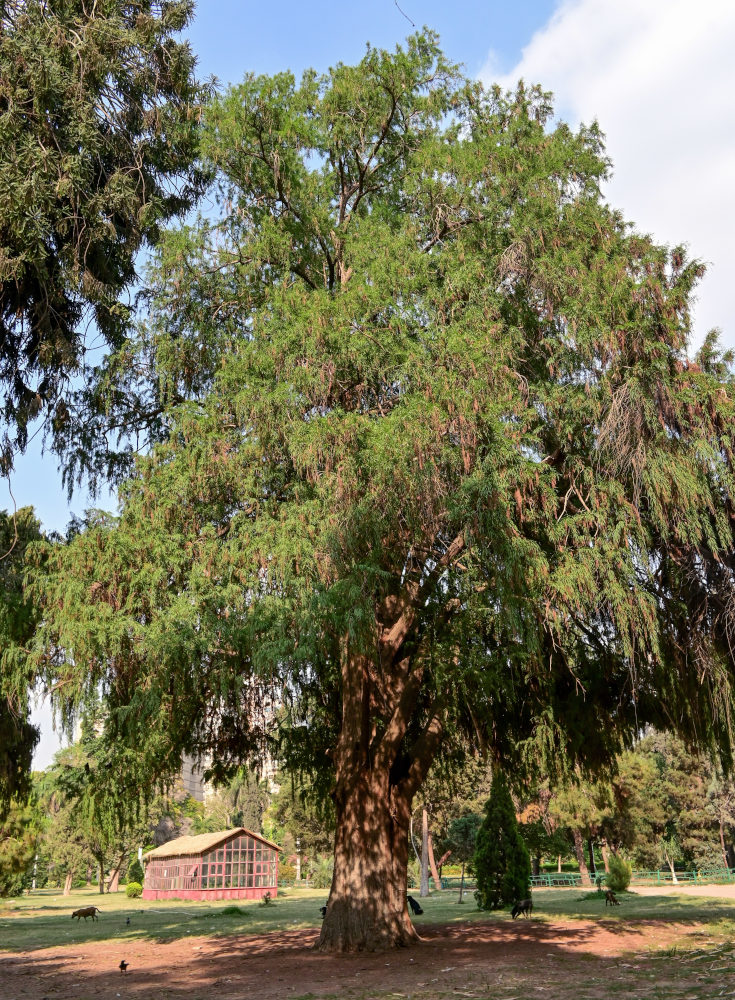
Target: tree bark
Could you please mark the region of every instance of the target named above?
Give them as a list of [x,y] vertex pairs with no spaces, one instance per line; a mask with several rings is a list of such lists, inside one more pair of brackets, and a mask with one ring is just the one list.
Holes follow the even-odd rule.
[[99,856],[96,858],[99,870],[99,890],[100,894],[104,894],[105,890],[105,860],[103,856],[101,857]]
[[374,951],[406,946],[419,940],[408,913],[407,884],[410,821],[413,798],[424,780],[444,734],[439,718],[440,702],[430,707],[423,729],[408,742],[407,732],[421,688],[422,670],[398,652],[409,629],[401,629],[402,610],[397,619],[383,629],[384,647],[378,664],[361,654],[351,654],[346,637],[342,649],[342,715],[340,735],[334,750],[336,827],[333,880],[317,947],[324,951]]
[[[432,552],[422,567],[412,567],[398,593],[390,593],[375,603],[375,647],[345,633],[339,643],[342,709],[339,737],[333,751],[335,774],[334,798],[336,819],[334,874],[317,948],[323,951],[380,950],[404,946],[420,940],[409,917],[407,900],[408,838],[413,799],[427,775],[444,735],[442,720],[446,694],[422,692],[429,639],[421,627],[427,600],[446,570],[464,550],[464,534],[459,534],[440,552]],[[409,729],[423,695],[422,726]]]
[[582,885],[592,885],[589,871],[586,864],[584,853],[584,841],[581,833],[576,827],[573,831],[574,846],[575,854],[581,876]]
[[327,951],[375,951],[409,945],[419,939],[408,914],[407,891],[409,805],[390,788],[387,775],[366,771],[348,792],[336,799],[337,821],[334,874],[318,948]]
[[428,897],[429,893],[429,861],[428,857],[429,853],[428,847],[429,843],[428,820],[428,813],[425,807],[422,810],[422,840],[421,863],[420,897]]
[[589,869],[591,877],[594,878],[596,875],[596,866],[594,856],[594,847],[592,838],[588,838],[587,842],[589,855]]
[[120,856],[117,863],[111,875],[107,888],[107,893],[114,893],[118,891],[120,874],[128,851],[123,851]]
[[433,877],[436,890],[441,890],[441,881],[435,860],[433,849],[433,845],[431,832],[429,829],[428,838],[428,852],[429,864],[432,876]]
[[665,859],[670,869],[672,877],[672,884],[679,884],[679,881],[676,875],[674,864],[666,851],[665,855]]
[[74,877],[74,871],[67,871],[65,878],[63,893],[64,897],[70,895]]
[[606,840],[603,838],[601,841],[601,851],[605,872],[609,874],[609,852]]

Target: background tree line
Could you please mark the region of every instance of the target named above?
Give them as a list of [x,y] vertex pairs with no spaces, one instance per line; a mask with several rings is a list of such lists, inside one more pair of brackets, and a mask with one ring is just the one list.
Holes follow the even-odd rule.
[[[0,825],[0,866],[3,894],[29,889],[34,876],[37,885],[54,884],[66,891],[92,880],[104,891],[115,891],[119,881],[143,874],[133,865],[139,847],[149,849],[181,835],[211,832],[242,826],[273,840],[283,848],[280,863],[281,880],[294,881],[298,842],[303,880],[328,889],[335,822],[330,800],[320,800],[308,778],[278,771],[269,783],[244,767],[224,786],[210,790],[203,803],[187,795],[180,784],[145,801],[107,768],[101,740],[89,732],[76,744],[58,753],[51,768],[34,776],[31,803],[10,813]],[[578,774],[562,785],[545,781],[531,789],[513,789],[513,810],[535,873],[575,869],[591,884],[597,874],[607,872],[610,854],[620,854],[638,870],[685,870],[735,868],[735,782],[723,776],[709,757],[688,748],[672,734],[650,732],[615,762],[615,771],[604,778],[586,779]],[[421,809],[428,809],[433,851],[442,875],[459,876],[464,868],[474,878],[476,839],[491,788],[491,772],[481,760],[471,760],[451,777],[434,773],[425,798],[417,804],[417,831]],[[419,890],[422,845],[416,840],[417,855],[410,867],[409,884]]]

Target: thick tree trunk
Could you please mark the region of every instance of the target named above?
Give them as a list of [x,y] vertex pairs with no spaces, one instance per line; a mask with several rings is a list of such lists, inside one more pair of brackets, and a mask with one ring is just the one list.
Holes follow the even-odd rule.
[[578,829],[574,829],[573,834],[575,854],[581,876],[582,885],[592,885],[589,871],[585,860],[584,851],[584,841],[581,833]]
[[409,573],[399,593],[386,595],[375,607],[375,631],[377,654],[370,638],[369,653],[347,633],[340,641],[342,713],[339,737],[334,748],[336,829],[333,879],[318,945],[322,951],[380,950],[404,946],[420,940],[409,918],[407,901],[408,837],[413,798],[423,783],[443,737],[444,693],[435,694],[425,702],[422,725],[408,733],[422,694],[426,650],[418,633],[428,594],[464,548],[464,537],[459,534],[428,567]]
[[64,897],[70,895],[74,877],[74,872],[69,870],[66,874],[65,879],[63,893]]
[[596,867],[594,855],[594,846],[592,838],[588,838],[587,845],[588,843],[589,861],[589,868],[591,877],[594,878],[596,875]]
[[537,855],[532,858],[532,874],[534,877],[538,877],[540,873],[541,856]]
[[318,945],[321,950],[330,951],[382,950],[408,945],[419,940],[408,913],[407,896],[408,836],[410,804],[401,800],[389,783],[388,776],[366,769],[346,795],[336,795],[337,822],[334,875]]

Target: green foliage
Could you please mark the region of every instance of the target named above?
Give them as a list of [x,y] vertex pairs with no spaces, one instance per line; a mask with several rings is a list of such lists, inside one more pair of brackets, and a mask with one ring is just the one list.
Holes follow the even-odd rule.
[[333,804],[329,798],[324,798],[319,786],[315,786],[307,774],[289,774],[282,771],[277,775],[278,789],[272,797],[264,816],[264,823],[267,830],[267,836],[292,853],[295,851],[297,838],[302,856],[309,857],[330,852],[333,847],[335,822]]
[[476,814],[469,814],[456,819],[451,823],[443,844],[447,850],[451,850],[453,862],[458,862],[463,864],[472,860],[475,854],[477,837],[479,830],[483,823],[483,818]]
[[419,862],[414,858],[409,861],[407,871],[407,886],[409,889],[419,887],[421,882],[421,871]]
[[334,871],[334,858],[331,856],[317,855],[315,858],[311,859],[308,874],[308,881],[311,888],[325,889],[329,889],[332,883]]
[[39,735],[38,731],[30,722],[29,698],[33,669],[27,653],[37,621],[38,610],[23,585],[28,545],[41,537],[39,524],[31,508],[22,508],[12,515],[0,510],[0,821],[5,816],[14,797],[24,798],[29,793],[32,757]]
[[126,896],[129,898],[139,898],[142,894],[143,888],[141,883],[136,881],[129,881],[126,886]]
[[[608,168],[597,128],[549,127],[551,104],[539,89],[487,93],[453,73],[428,35],[393,55],[372,50],[358,68],[340,67],[324,78],[249,78],[215,104],[207,118],[205,152],[221,175],[222,217],[168,234],[152,265],[150,318],[127,349],[153,362],[161,393],[176,385],[189,403],[166,404],[171,437],[140,464],[125,494],[122,520],[94,517],[69,546],[48,554],[46,642],[78,652],[60,668],[64,692],[105,682],[120,730],[150,746],[165,731],[176,745],[209,751],[223,768],[264,746],[249,702],[279,674],[292,720],[281,758],[327,771],[339,724],[341,637],[353,657],[372,656],[375,631],[401,637],[423,677],[403,740],[408,758],[435,708],[445,729],[475,732],[466,707],[505,757],[541,754],[550,767],[564,752],[598,761],[665,710],[683,729],[727,744],[730,670],[721,606],[702,592],[730,593],[716,554],[731,550],[729,428],[732,405],[728,376],[719,361],[696,367],[685,360],[689,295],[702,268],[632,232],[601,200],[598,187]],[[619,698],[635,650],[636,699]],[[215,727],[206,720],[214,691],[224,702]],[[361,106],[359,120],[341,110]]]
[[516,901],[526,899],[530,894],[530,861],[528,852],[518,830],[515,810],[505,776],[501,770],[494,771],[490,797],[485,808],[485,816],[477,833],[473,866],[477,883],[475,895],[479,909],[492,910],[511,905]]
[[[52,427],[59,447],[81,447],[87,429],[74,419],[66,381],[81,365],[84,343],[81,331],[85,310],[90,310],[106,344],[119,348],[129,311],[122,298],[136,280],[135,257],[141,247],[156,242],[163,222],[188,210],[203,181],[195,165],[203,90],[193,80],[194,57],[186,43],[175,38],[194,16],[191,0],[161,4],[146,0],[106,0],[91,5],[80,0],[50,4],[37,0],[6,0],[0,10],[0,63],[3,68],[3,89],[0,98],[0,168],[4,208],[0,228],[0,383],[6,388],[3,418],[11,425],[0,452],[0,468],[10,465],[13,444],[25,447],[28,424],[44,406],[53,410]],[[78,451],[70,457],[70,473],[92,458]],[[103,411],[97,406],[94,421],[104,423]]]
[[144,873],[143,868],[140,862],[136,857],[130,864],[127,871],[127,878],[128,884],[132,882],[142,883],[144,878]]
[[296,877],[296,867],[288,861],[283,860],[279,860],[278,873],[279,884],[283,883],[284,884],[291,885],[295,883]]
[[[554,125],[548,94],[522,85],[509,94],[463,79],[426,32],[392,53],[369,49],[360,64],[319,75],[249,77],[214,103],[204,120],[203,156],[218,175],[218,212],[166,234],[151,262],[146,316],[118,354],[129,369],[150,374],[149,397],[158,401],[165,438],[140,458],[124,490],[119,518],[91,514],[68,544],[41,549],[36,591],[45,608],[38,660],[69,714],[104,692],[109,738],[136,749],[139,775],[170,776],[184,751],[211,755],[215,779],[271,753],[290,773],[306,775],[323,803],[332,789],[340,826],[371,787],[371,812],[399,803],[404,818],[438,754],[480,746],[506,766],[569,771],[576,760],[595,766],[634,741],[644,725],[674,721],[683,735],[730,751],[733,668],[731,650],[735,395],[729,363],[711,339],[697,361],[687,358],[690,299],[703,267],[635,232],[600,196],[609,167],[598,127]],[[121,367],[109,397],[129,387]]]
[[0,896],[18,895],[22,890],[24,885],[23,875],[32,865],[37,850],[39,826],[39,817],[34,807],[30,804],[22,804],[16,801],[11,801],[0,823]]
[[104,887],[104,873],[124,866],[132,850],[148,838],[150,802],[141,793],[136,774],[137,755],[133,750],[109,746],[95,731],[99,720],[92,716],[84,720],[81,741],[56,753],[54,764],[45,778],[51,822],[44,840],[52,859],[62,872],[76,874],[93,863],[96,868],[101,892]]
[[195,819],[194,829],[196,833],[221,830],[241,826],[258,833],[262,832],[263,818],[270,799],[266,783],[261,781],[253,770],[247,767],[240,767],[212,794],[208,795],[202,807],[202,816]]
[[632,864],[619,854],[615,853],[610,855],[608,862],[609,870],[606,877],[606,886],[615,892],[624,892],[629,886],[632,873]]

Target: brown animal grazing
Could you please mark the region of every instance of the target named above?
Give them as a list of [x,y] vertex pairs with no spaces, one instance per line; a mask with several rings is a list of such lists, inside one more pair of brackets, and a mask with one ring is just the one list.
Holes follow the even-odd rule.
[[512,918],[514,919],[521,914],[525,914],[530,919],[533,908],[532,898],[528,898],[528,899],[514,903],[511,913]]
[[129,963],[124,960],[121,960],[119,967],[121,974],[126,973]]
[[72,918],[76,917],[78,921],[82,917],[86,920],[89,916],[94,920],[92,921],[99,919],[95,916],[97,912],[103,912],[95,906],[87,906],[74,911],[71,915]]
[[607,889],[605,892],[605,906],[609,905],[614,906],[620,905],[613,890]]

